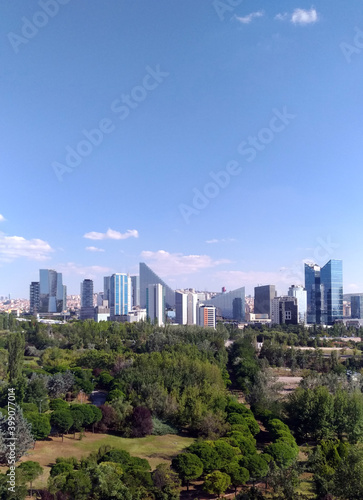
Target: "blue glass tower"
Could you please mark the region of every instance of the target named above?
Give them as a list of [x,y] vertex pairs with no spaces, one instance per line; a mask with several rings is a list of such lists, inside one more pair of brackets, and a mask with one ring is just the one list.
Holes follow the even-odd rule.
[[110,304],[111,316],[127,315],[132,308],[131,301],[131,280],[129,275],[121,273],[115,273],[110,278]]
[[332,259],[322,267],[312,264],[305,264],[305,288],[307,292],[307,322],[310,324],[319,324],[332,325],[337,320],[343,318],[343,280],[342,261]]
[[343,279],[342,260],[331,260],[321,268],[320,276],[322,292],[321,301],[321,321],[323,324],[332,325],[336,319],[343,319]]

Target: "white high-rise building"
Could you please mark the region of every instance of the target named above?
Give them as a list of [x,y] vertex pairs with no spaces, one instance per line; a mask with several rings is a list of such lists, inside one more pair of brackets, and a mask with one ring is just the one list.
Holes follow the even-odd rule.
[[298,320],[300,324],[306,324],[307,320],[307,292],[302,285],[291,285],[288,291],[288,296],[297,298],[298,306]]
[[175,291],[175,297],[176,317],[175,319],[177,324],[186,325],[193,325],[197,324],[197,313],[198,295],[193,292],[179,291]]
[[147,286],[146,291],[146,302],[147,318],[149,318],[151,322],[156,322],[158,326],[163,326],[165,321],[165,292],[164,287],[160,284],[153,284]]

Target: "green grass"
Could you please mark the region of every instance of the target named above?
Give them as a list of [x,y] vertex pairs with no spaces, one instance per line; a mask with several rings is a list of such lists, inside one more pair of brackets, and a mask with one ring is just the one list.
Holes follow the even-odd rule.
[[51,464],[54,464],[57,457],[73,457],[80,459],[87,456],[92,452],[98,450],[100,446],[108,445],[112,447],[124,449],[134,456],[147,459],[153,470],[160,463],[170,463],[173,457],[194,442],[193,438],[176,435],[154,436],[148,436],[144,438],[124,438],[112,435],[104,434],[94,434],[87,432],[85,437],[80,441],[78,433],[75,440],[71,434],[64,437],[64,443],[60,437],[55,437],[48,441],[38,441],[34,450],[29,450],[28,455],[22,458],[21,462],[29,460],[39,462],[44,469],[44,474],[33,484],[37,488],[41,488],[46,486],[50,471]]

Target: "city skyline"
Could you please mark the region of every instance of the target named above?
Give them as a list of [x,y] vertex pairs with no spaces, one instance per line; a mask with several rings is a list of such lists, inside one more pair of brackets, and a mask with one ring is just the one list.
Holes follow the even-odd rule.
[[363,180],[361,140],[363,45],[363,19],[360,0],[332,6],[322,1],[261,0],[225,3],[227,9],[218,9],[215,2],[188,0],[171,6],[169,1],[127,3],[111,0],[106,5],[84,1],[56,3],[54,16],[43,10],[44,2],[20,0],[0,6],[0,36],[2,40],[2,77],[0,86],[3,179],[0,209],[0,294],[20,298],[29,296],[29,283],[37,281],[39,267],[60,271],[70,294],[77,294],[82,279],[94,279],[95,290],[102,290],[102,278],[117,273],[138,274],[138,262],[143,261],[174,289],[190,287],[218,292],[224,285],[228,291],[244,287],[249,295],[256,286],[274,283],[278,294],[285,294],[292,284],[303,284],[304,263],[309,260],[320,266],[331,259],[344,260],[344,293],[363,293],[363,269],[360,265],[363,237],[352,215],[362,207],[360,188]]

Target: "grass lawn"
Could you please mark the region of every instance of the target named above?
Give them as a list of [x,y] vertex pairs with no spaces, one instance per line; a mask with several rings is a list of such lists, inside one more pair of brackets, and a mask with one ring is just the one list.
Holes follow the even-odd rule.
[[63,444],[61,437],[54,437],[46,441],[37,441],[35,449],[29,451],[27,456],[23,457],[21,461],[25,461],[30,460],[38,462],[44,468],[44,472],[40,478],[34,482],[34,488],[41,488],[46,486],[50,471],[50,466],[55,463],[56,457],[68,457],[72,456],[78,459],[85,457],[93,451],[97,451],[100,446],[107,445],[123,449],[129,452],[131,455],[147,459],[153,470],[159,463],[170,463],[172,458],[185,448],[194,442],[193,438],[179,436],[177,435],[153,436],[148,436],[144,438],[124,438],[107,434],[94,434],[87,432],[85,437],[80,442],[78,432],[74,441],[73,435],[65,436]]

